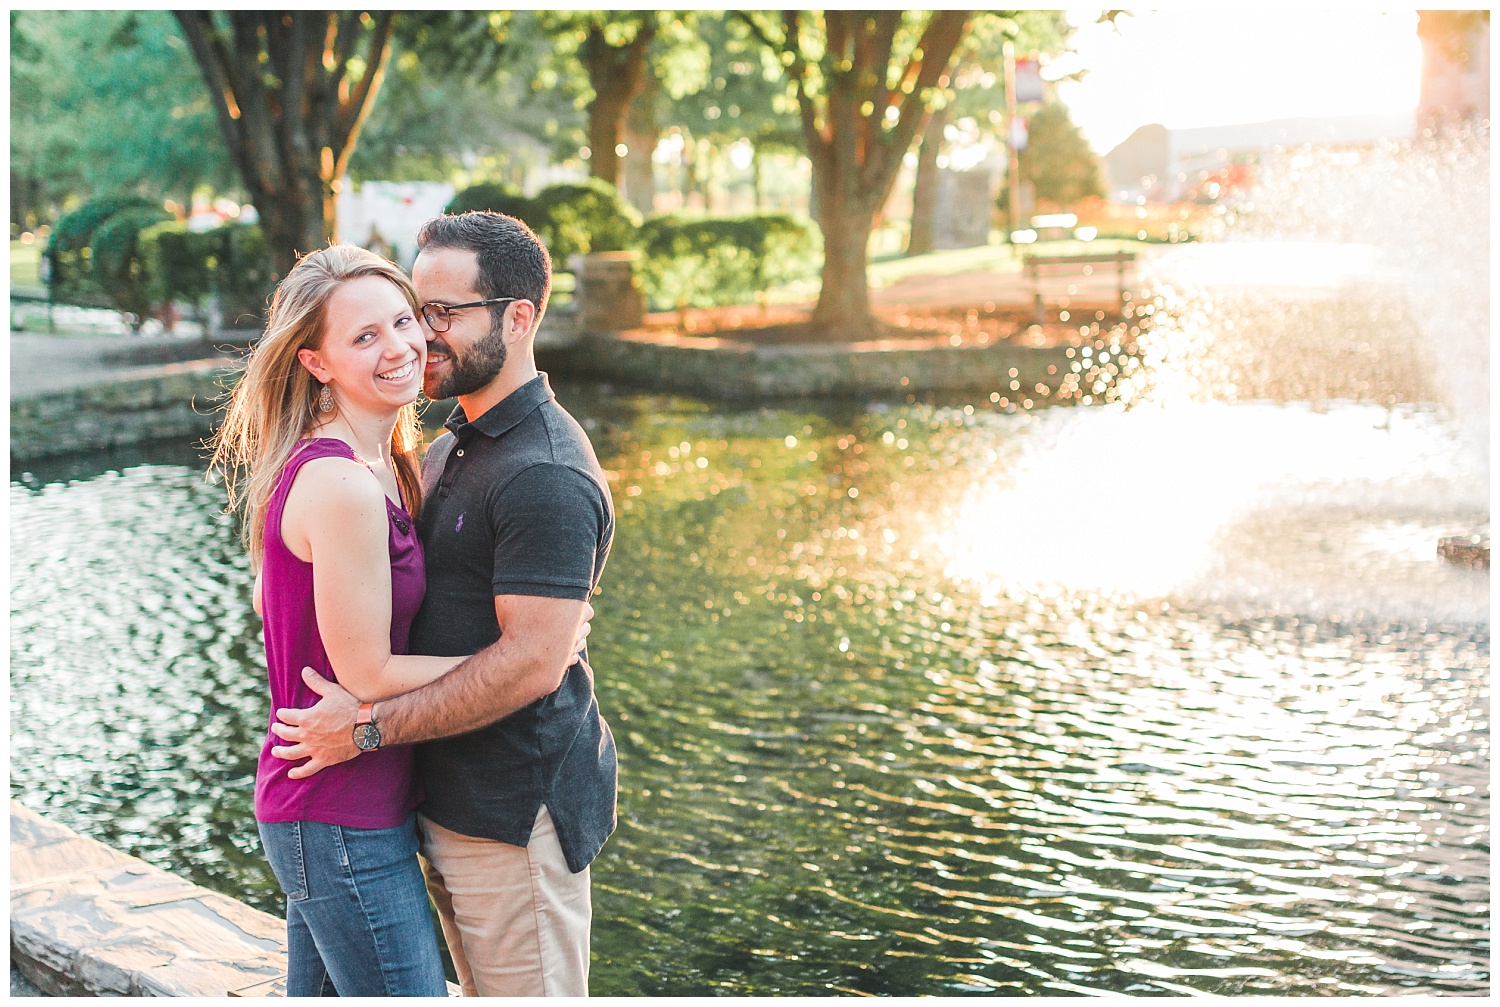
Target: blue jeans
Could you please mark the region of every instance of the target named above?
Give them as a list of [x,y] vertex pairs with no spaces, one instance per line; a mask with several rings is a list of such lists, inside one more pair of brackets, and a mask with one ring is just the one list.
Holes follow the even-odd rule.
[[359,829],[308,821],[258,823],[265,854],[287,899],[288,969],[286,996],[447,996],[447,989],[424,881],[416,855],[418,843],[413,813],[402,826],[386,829]]

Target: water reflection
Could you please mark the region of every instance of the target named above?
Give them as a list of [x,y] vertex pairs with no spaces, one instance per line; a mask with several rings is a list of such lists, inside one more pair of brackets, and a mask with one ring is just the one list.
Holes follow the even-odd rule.
[[[1446,425],[1435,415],[1381,409],[1219,405],[1174,425],[1150,414],[1058,409],[1035,415],[929,406],[721,411],[696,402],[560,384],[560,399],[584,420],[611,475],[620,526],[591,645],[621,756],[621,826],[595,867],[595,994],[1473,993],[1487,989],[1487,577],[1442,567],[1412,543],[1436,519],[1420,505],[1444,479]],[[25,802],[101,838],[273,909],[250,818],[251,757],[265,716],[258,642],[243,558],[196,468],[139,457],[133,465],[13,483],[12,790]],[[1238,464],[1194,447],[1215,436],[1249,457]],[[1148,517],[1175,492],[1192,493],[1173,521]],[[1462,513],[1473,503],[1456,489],[1435,506]],[[1129,464],[1101,465],[1097,453],[1129,447]],[[1349,531],[1331,515],[1358,502]],[[1354,590],[1378,575],[1385,592]]]

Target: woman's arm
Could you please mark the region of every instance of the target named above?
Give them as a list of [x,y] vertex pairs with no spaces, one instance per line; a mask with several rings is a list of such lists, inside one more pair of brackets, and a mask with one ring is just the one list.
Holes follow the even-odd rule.
[[440,677],[466,658],[390,654],[391,588],[388,523],[384,492],[375,476],[361,464],[341,457],[310,460],[300,469],[288,496],[281,524],[283,540],[296,557],[312,562],[317,628],[339,684],[362,702],[370,702],[411,691]]

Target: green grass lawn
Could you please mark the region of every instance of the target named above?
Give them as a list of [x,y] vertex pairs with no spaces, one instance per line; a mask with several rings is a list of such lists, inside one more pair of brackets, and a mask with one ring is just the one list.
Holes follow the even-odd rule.
[[10,243],[10,283],[12,287],[27,287],[38,288],[42,286],[39,274],[39,266],[41,247],[38,243],[26,244],[13,239]]

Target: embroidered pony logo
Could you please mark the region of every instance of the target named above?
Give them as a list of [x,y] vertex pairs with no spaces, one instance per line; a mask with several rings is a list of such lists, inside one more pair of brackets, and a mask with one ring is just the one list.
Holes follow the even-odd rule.
[[465,513],[460,513],[460,515],[455,526],[455,533],[461,532],[464,521]]

